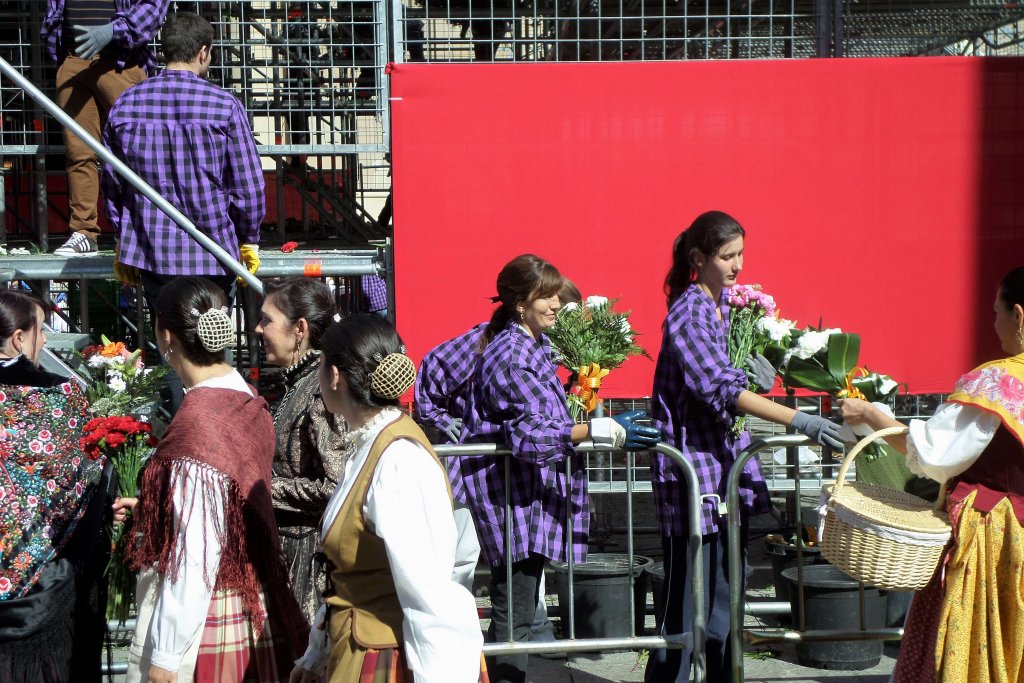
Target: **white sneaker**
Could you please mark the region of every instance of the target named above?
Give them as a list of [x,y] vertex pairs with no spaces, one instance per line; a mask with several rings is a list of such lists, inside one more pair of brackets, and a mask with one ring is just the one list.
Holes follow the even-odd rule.
[[91,240],[88,236],[82,233],[76,233],[71,235],[63,245],[54,251],[54,255],[67,256],[90,256],[98,254],[98,248],[96,243]]

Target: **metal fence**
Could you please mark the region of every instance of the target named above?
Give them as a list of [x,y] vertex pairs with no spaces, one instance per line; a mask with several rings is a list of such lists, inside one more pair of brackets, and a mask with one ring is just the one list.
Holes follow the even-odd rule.
[[[433,61],[599,61],[796,58],[839,56],[895,56],[929,54],[1017,54],[1016,34],[1024,11],[1014,3],[943,0],[884,2],[865,0],[749,0],[743,2],[688,0],[410,0],[395,15],[402,28],[394,33],[398,42],[394,58]],[[985,45],[986,49],[968,49],[966,45]]]

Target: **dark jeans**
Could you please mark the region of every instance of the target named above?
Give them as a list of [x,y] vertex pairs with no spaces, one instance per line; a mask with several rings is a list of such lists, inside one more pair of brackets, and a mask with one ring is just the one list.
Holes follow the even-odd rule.
[[[531,640],[531,628],[537,609],[539,583],[546,559],[538,555],[532,555],[526,559],[512,563],[512,581],[511,585],[512,607],[511,623],[513,640],[518,642]],[[508,603],[509,588],[506,565],[491,567],[490,597],[491,601],[491,619],[486,638],[487,642],[507,642],[509,624]],[[486,658],[490,683],[525,683],[528,655],[500,655]]]
[[[153,339],[156,340],[156,303],[160,290],[164,285],[181,276],[171,275],[162,275],[139,268],[142,291],[153,326]],[[172,412],[176,412],[183,399],[183,388],[181,380],[170,366],[164,361],[168,368],[166,379]],[[210,281],[223,290],[227,297],[229,309],[233,303],[236,289],[236,276],[232,275],[222,276],[201,276]]]
[[[728,554],[725,520],[723,520],[720,533],[703,536],[701,552],[703,561],[706,614],[706,680],[718,682],[730,681],[731,650],[729,644],[730,623],[729,606]],[[692,593],[690,589],[686,537],[662,537],[665,567],[665,576],[663,604],[656,606],[663,614],[661,634],[680,634],[692,631]],[[692,649],[657,649],[651,651],[645,673],[645,683],[687,683],[690,679]],[[741,533],[742,563],[741,576],[745,576],[747,536],[747,526],[744,522]]]

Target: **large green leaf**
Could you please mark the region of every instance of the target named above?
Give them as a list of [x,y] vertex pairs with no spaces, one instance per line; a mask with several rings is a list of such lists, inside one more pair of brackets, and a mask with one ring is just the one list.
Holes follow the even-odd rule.
[[846,377],[857,365],[859,356],[860,342],[859,335],[850,333],[837,333],[829,336],[827,355],[827,370],[841,387],[845,387]]
[[814,391],[833,393],[841,386],[832,376],[832,375],[816,363],[795,357],[791,357],[783,378],[784,384],[793,387],[804,388]]

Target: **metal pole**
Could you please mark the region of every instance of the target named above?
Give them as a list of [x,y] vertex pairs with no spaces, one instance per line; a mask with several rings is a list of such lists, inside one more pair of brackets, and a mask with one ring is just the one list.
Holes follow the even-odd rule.
[[742,567],[739,561],[742,551],[740,540],[741,516],[733,513],[740,511],[739,481],[746,463],[758,452],[769,444],[773,446],[798,446],[810,443],[809,439],[802,435],[771,436],[769,438],[756,440],[740,453],[730,469],[727,479],[728,534],[727,539],[729,559],[728,568],[730,597],[729,604],[730,615],[731,679],[735,681],[743,681],[743,605],[744,601]]
[[64,126],[84,141],[105,163],[109,165],[180,227],[223,264],[227,269],[242,278],[244,282],[262,295],[263,291],[262,283],[253,275],[249,273],[247,268],[206,235],[197,229],[193,223],[100,143],[91,136],[76,122],[2,57],[0,57],[0,72],[7,76]]

